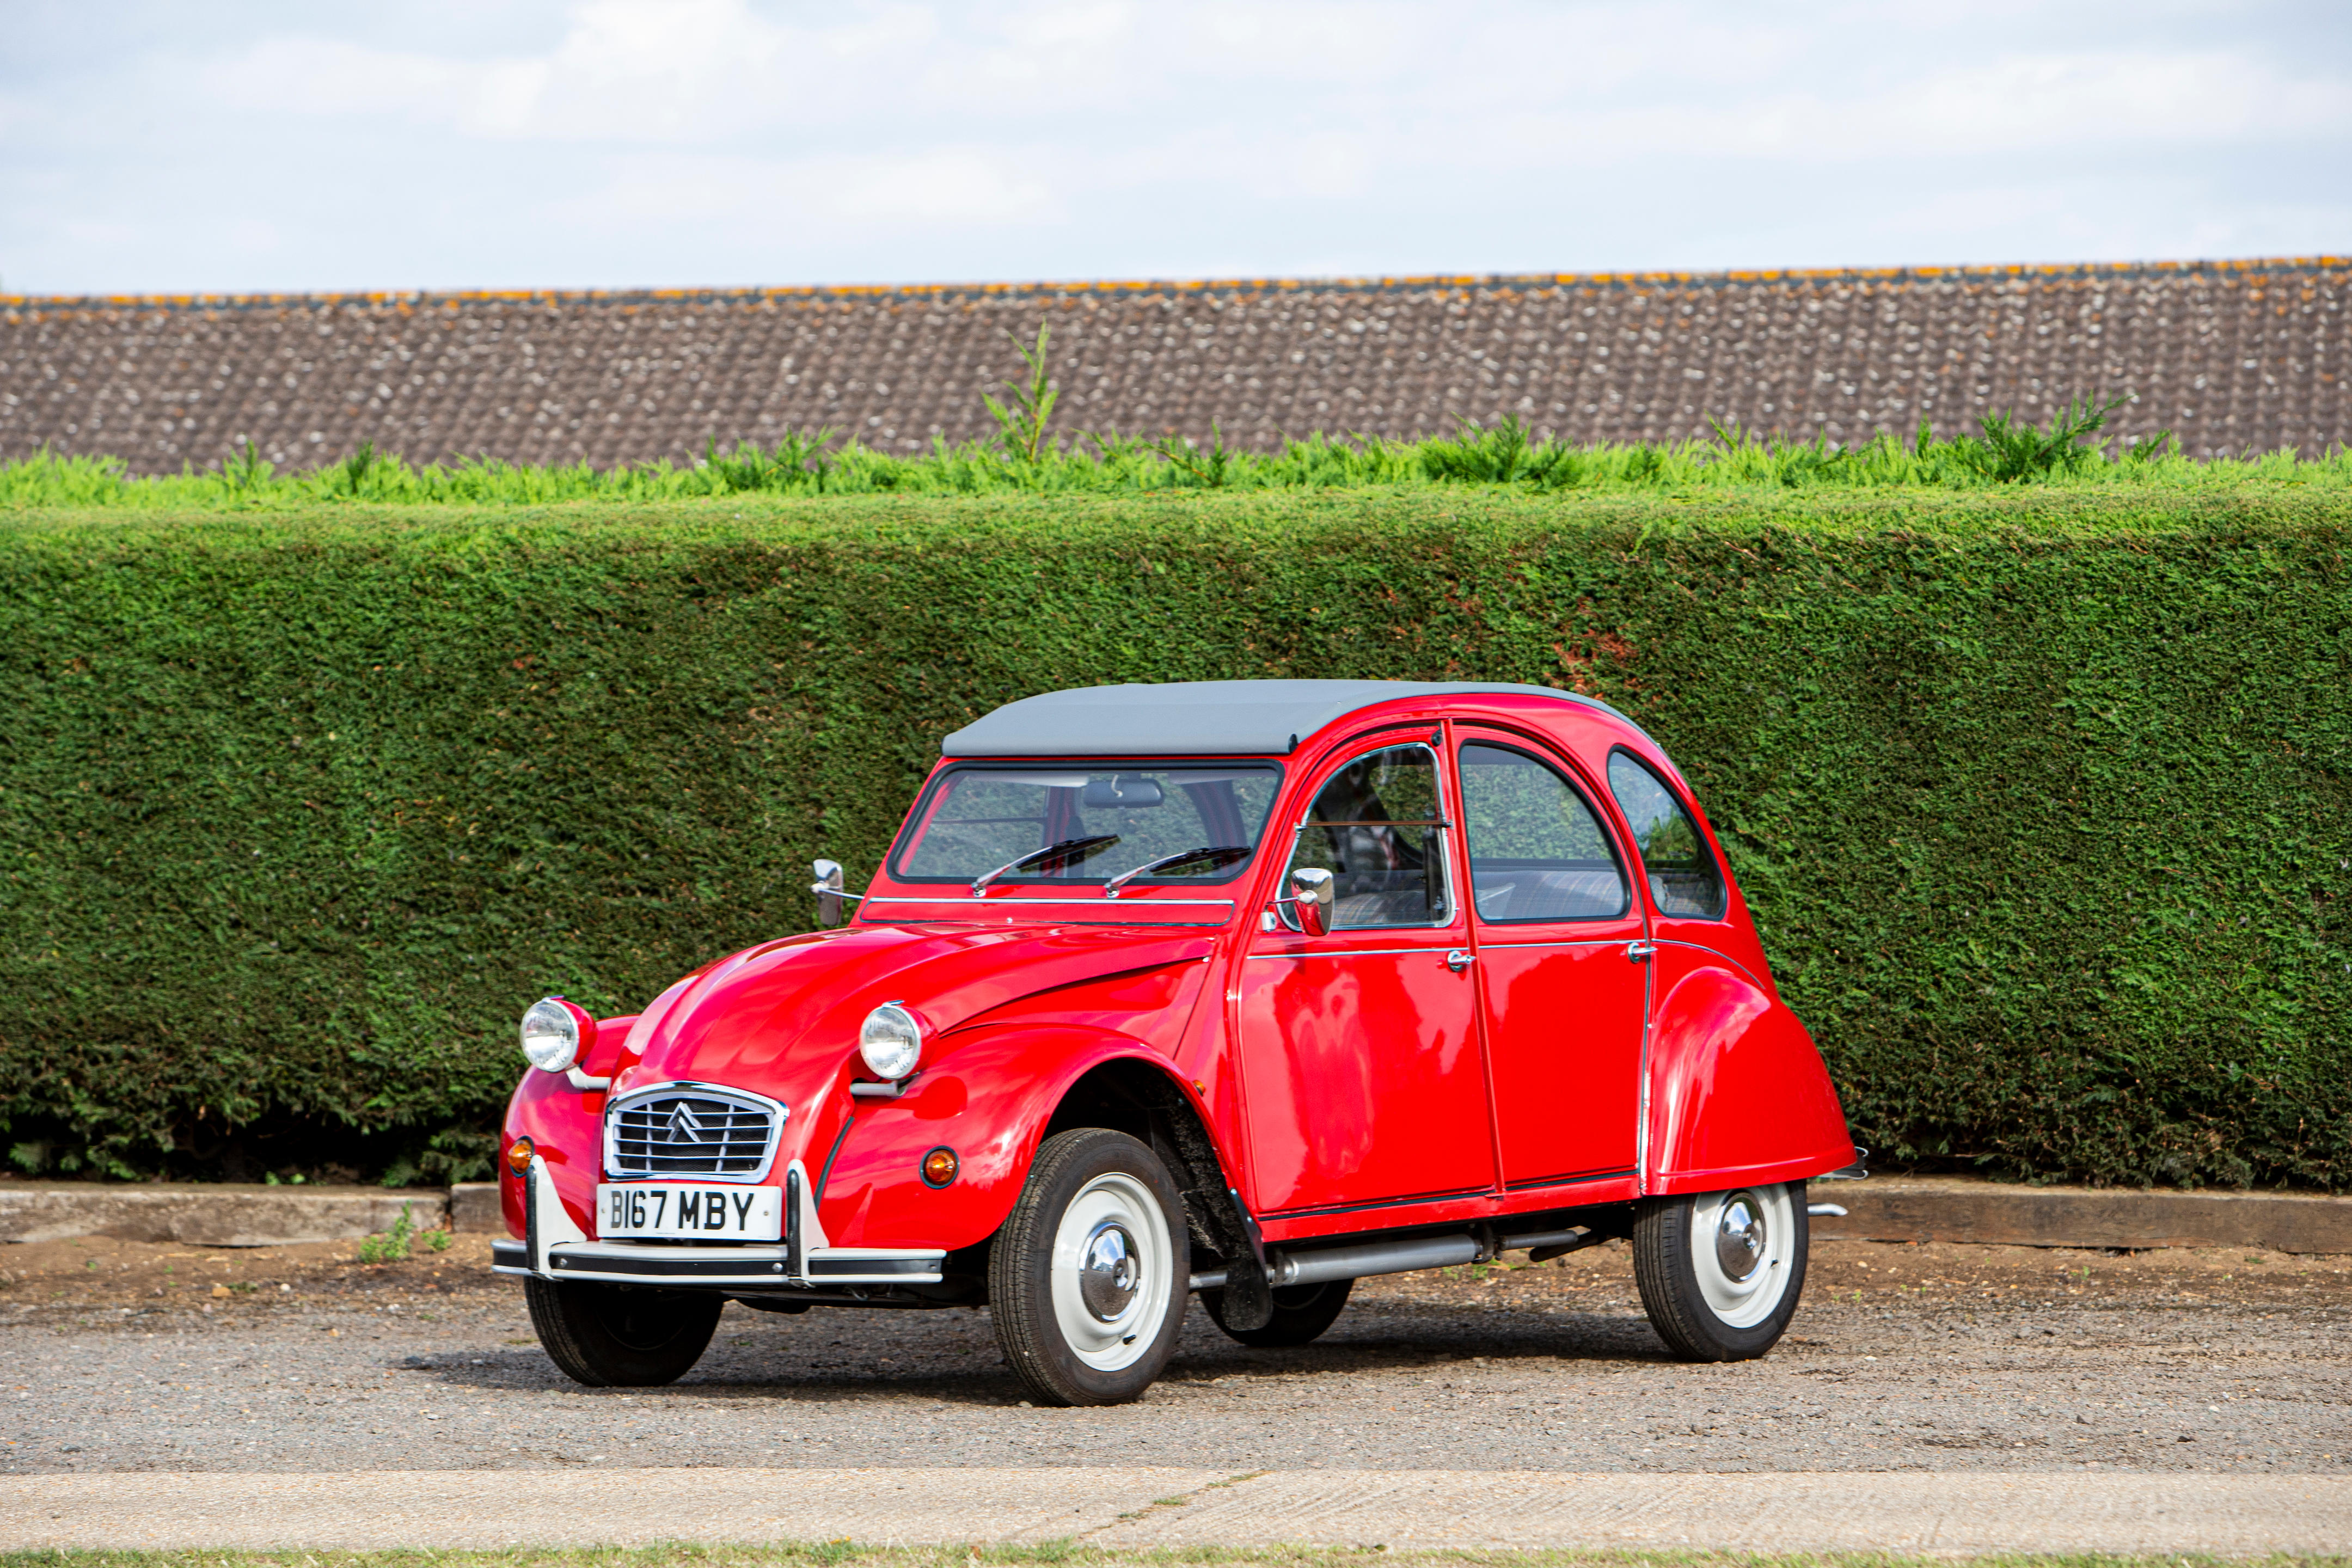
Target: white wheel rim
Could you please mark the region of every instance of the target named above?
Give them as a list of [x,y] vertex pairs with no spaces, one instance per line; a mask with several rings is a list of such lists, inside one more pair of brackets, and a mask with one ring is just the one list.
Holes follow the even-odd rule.
[[[1770,1318],[1786,1294],[1791,1276],[1794,1212],[1789,1186],[1782,1184],[1706,1194],[1694,1200],[1690,1233],[1692,1261],[1699,1290],[1708,1308],[1727,1328],[1752,1328]],[[1750,1252],[1739,1243],[1743,1236],[1758,1243]],[[1752,1255],[1753,1262],[1742,1275],[1738,1267]]]
[[[1134,1363],[1150,1352],[1167,1311],[1172,1259],[1167,1220],[1156,1198],[1142,1182],[1123,1173],[1110,1173],[1087,1184],[1066,1206],[1057,1226],[1050,1264],[1052,1300],[1057,1324],[1067,1346],[1079,1360],[1097,1371],[1118,1371]],[[1103,1264],[1122,1253],[1128,1267],[1113,1285]],[[1095,1266],[1091,1303],[1087,1278],[1090,1259]]]

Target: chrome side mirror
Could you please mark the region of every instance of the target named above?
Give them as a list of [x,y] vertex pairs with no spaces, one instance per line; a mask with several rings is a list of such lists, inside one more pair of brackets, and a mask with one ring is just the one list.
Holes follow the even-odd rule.
[[1330,931],[1335,895],[1335,879],[1332,871],[1318,868],[1299,868],[1292,870],[1289,879],[1293,892],[1292,900],[1300,929],[1305,935],[1318,939]]
[[812,863],[814,879],[810,890],[817,896],[818,922],[821,927],[835,927],[842,922],[844,901],[844,871],[839,863],[821,858]]

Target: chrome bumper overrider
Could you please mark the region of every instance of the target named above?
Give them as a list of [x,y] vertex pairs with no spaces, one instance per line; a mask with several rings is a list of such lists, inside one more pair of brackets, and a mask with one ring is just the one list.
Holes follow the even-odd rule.
[[574,1225],[562,1204],[543,1158],[534,1156],[525,1177],[526,1238],[492,1242],[493,1271],[554,1280],[581,1279],[627,1283],[672,1282],[683,1285],[831,1289],[836,1286],[940,1284],[944,1249],[845,1248],[828,1246],[806,1191],[805,1176],[795,1161],[786,1181],[788,1239],[782,1245],[682,1246],[590,1239]]

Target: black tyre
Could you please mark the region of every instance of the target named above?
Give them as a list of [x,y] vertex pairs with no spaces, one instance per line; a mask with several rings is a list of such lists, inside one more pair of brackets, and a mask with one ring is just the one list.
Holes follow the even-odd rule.
[[1034,1399],[1056,1405],[1107,1405],[1134,1401],[1157,1378],[1175,1347],[1189,1292],[1189,1246],[1181,1194],[1151,1149],[1123,1132],[1085,1128],[1055,1135],[1043,1144],[1019,1201],[995,1237],[989,1261],[990,1303],[996,1336],[1007,1361]]
[[525,1280],[530,1315],[540,1342],[559,1368],[573,1380],[590,1386],[652,1386],[670,1384],[692,1368],[709,1345],[725,1301],[717,1294],[623,1287],[593,1282],[552,1282],[534,1278]]
[[1809,1237],[1805,1187],[1800,1183],[1748,1187],[1728,1192],[1645,1200],[1637,1215],[1633,1242],[1636,1281],[1649,1321],[1675,1354],[1685,1360],[1718,1362],[1750,1359],[1765,1354],[1784,1332],[1799,1304],[1805,1275]]
[[1241,1330],[1227,1325],[1223,1314],[1223,1290],[1205,1290],[1200,1294],[1202,1306],[1223,1332],[1239,1343],[1258,1348],[1284,1348],[1302,1346],[1315,1341],[1331,1326],[1347,1304],[1352,1289],[1353,1280],[1336,1280],[1273,1289],[1273,1315],[1262,1328]]

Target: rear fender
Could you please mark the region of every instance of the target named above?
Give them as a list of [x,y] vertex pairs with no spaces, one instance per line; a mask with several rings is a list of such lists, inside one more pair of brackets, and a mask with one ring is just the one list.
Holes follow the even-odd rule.
[[[1079,1079],[1108,1062],[1129,1061],[1160,1076],[1192,1098],[1166,1061],[1131,1037],[1082,1025],[1007,1025],[959,1031],[939,1042],[944,1048],[898,1099],[856,1100],[853,1121],[820,1177],[820,1216],[835,1246],[967,1248],[992,1235],[1011,1212],[1055,1111]],[[958,1174],[944,1189],[929,1186],[919,1169],[925,1154],[943,1145],[958,1156]]]
[[1855,1159],[1841,1106],[1819,1052],[1793,1013],[1753,980],[1727,964],[1705,963],[1680,976],[1656,1011],[1650,1051],[1651,1083],[1643,1191],[1653,1194],[1712,1192],[1749,1184],[1797,1180],[1842,1167]]

